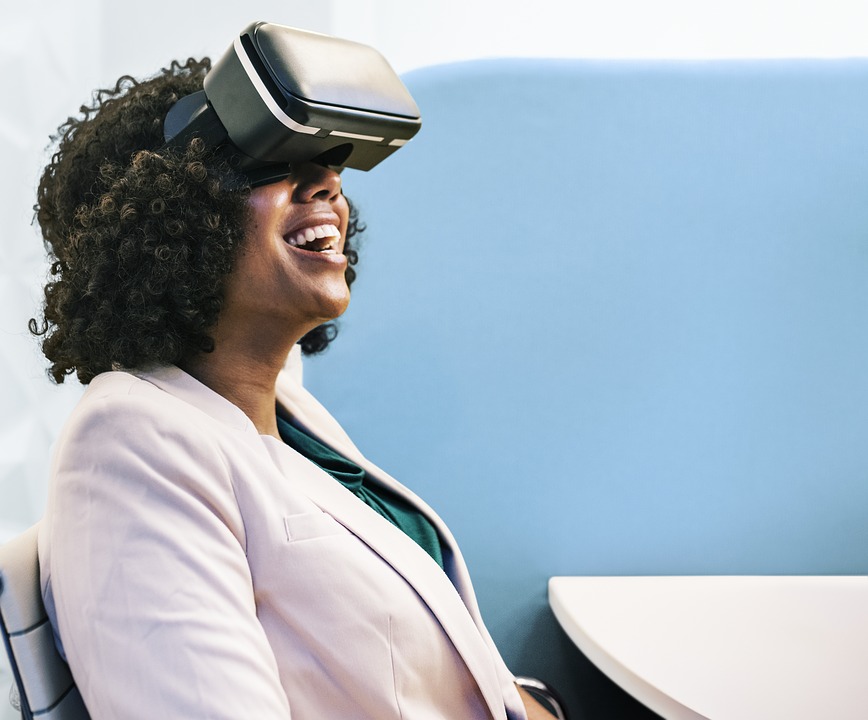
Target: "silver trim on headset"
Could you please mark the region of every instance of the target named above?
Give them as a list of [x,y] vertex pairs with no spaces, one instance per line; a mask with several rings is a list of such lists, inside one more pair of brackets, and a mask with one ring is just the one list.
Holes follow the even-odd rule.
[[233,43],[235,52],[250,80],[262,100],[275,118],[287,127],[295,132],[312,135],[318,133],[321,129],[300,124],[285,113],[276,103],[256,71],[243,48],[240,37],[236,37]]
[[365,140],[375,142],[381,142],[386,138],[347,132],[336,130],[332,130],[329,135],[352,139]]

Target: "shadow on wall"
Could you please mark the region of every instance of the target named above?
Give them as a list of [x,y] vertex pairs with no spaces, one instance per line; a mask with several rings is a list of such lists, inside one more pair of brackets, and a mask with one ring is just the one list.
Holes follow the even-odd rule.
[[332,410],[365,453],[437,507],[458,538],[469,563],[487,622],[513,670],[556,680],[590,716],[615,698],[605,690],[597,707],[584,690],[593,672],[555,628],[545,604],[546,579],[551,575],[866,573],[868,477],[868,321],[868,132],[868,61],[654,63],[503,60],[417,70],[405,79],[423,111],[424,127],[408,147],[370,175],[346,171],[343,183],[369,225],[352,306],[335,347],[306,367],[306,384]]

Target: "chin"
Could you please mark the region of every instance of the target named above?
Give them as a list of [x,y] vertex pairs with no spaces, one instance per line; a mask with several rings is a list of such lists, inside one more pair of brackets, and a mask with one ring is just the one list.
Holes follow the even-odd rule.
[[330,299],[327,304],[327,309],[324,308],[323,318],[322,322],[329,322],[338,318],[348,309],[350,298],[349,291],[345,295],[338,297],[337,296]]
[[338,318],[343,315],[348,308],[349,304],[349,299],[342,303],[340,307],[331,318],[333,320]]

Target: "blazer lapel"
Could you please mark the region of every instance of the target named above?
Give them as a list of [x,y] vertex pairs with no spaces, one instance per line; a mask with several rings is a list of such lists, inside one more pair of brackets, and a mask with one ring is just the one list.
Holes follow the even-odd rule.
[[366,458],[351,440],[344,430],[323,406],[295,379],[282,374],[277,383],[277,399],[306,430],[351,460],[359,464],[373,479],[404,499],[423,513],[434,526],[443,541],[445,551],[450,557],[444,557],[447,573],[477,625],[484,629],[475,594],[461,554],[454,536],[432,508],[419,497],[387,473]]

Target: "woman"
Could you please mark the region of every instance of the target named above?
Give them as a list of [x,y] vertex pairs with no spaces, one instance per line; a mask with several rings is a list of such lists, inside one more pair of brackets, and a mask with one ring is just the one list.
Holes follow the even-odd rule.
[[297,349],[319,352],[335,337],[332,321],[346,309],[357,256],[351,243],[360,226],[334,171],[311,162],[297,167],[286,179],[256,188],[199,138],[176,150],[163,148],[162,118],[178,99],[200,89],[209,64],[190,60],[140,84],[126,77],[62,127],[57,149],[40,182],[37,215],[53,263],[42,323],[33,322],[57,383],[73,372],[88,388],[56,445],[48,508],[39,539],[44,598],[58,639],[93,718],[516,718],[549,716],[518,690],[482,623],[464,563],[448,529],[422,501],[362,456],[336,422],[299,384]]

